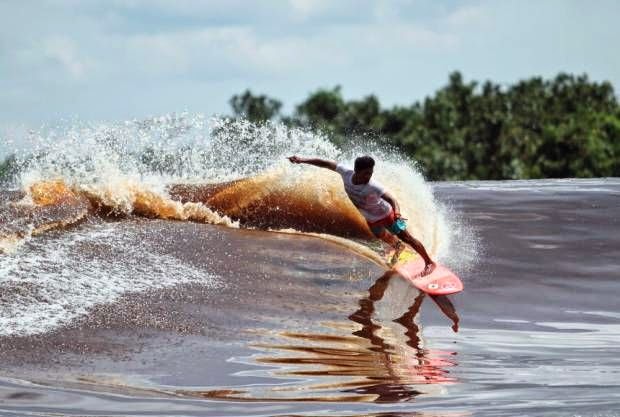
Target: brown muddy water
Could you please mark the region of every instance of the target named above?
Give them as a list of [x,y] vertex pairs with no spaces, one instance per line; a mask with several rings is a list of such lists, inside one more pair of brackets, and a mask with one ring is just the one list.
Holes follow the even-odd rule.
[[[313,223],[297,215],[305,205],[273,194],[280,213],[267,214],[254,200],[241,202],[239,196],[253,195],[242,181],[226,191],[177,186],[170,192],[181,204],[200,201],[214,211],[153,201],[153,195],[141,195],[143,203],[131,214],[115,212],[108,200],[93,192],[76,193],[57,182],[29,192],[33,201],[24,204],[22,192],[1,192],[0,224],[6,253],[0,256],[0,414],[8,416],[291,416],[620,416],[620,179],[446,183],[431,184],[432,193],[477,240],[477,259],[467,264],[460,261],[459,241],[439,258],[462,276],[466,291],[451,297],[461,318],[459,333],[452,332],[449,321],[431,300],[386,271],[373,247],[363,241],[366,232],[350,209],[337,203],[311,209],[324,216]],[[314,236],[235,227],[223,214],[254,228],[286,228],[324,233]]]

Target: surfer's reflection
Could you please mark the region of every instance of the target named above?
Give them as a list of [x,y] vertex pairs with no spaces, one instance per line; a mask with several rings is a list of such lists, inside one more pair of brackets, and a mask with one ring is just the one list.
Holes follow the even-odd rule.
[[[447,370],[454,365],[454,353],[424,348],[419,327],[414,320],[426,296],[391,271],[377,279],[368,291],[368,295],[358,300],[359,308],[344,321],[326,321],[321,323],[320,331],[293,332],[284,330],[269,333],[276,338],[268,343],[258,343],[252,346],[262,352],[252,357],[252,361],[270,366],[256,373],[271,378],[289,378],[293,380],[285,384],[255,384],[242,389],[206,391],[199,394],[206,397],[232,400],[263,401],[379,402],[386,403],[413,401],[420,393],[431,394],[440,390],[440,385],[456,381]],[[405,306],[403,315],[403,302],[412,301]],[[452,304],[443,304],[447,310]]]
[[[362,325],[362,329],[353,333],[358,336],[368,339],[375,348],[371,348],[371,350],[385,351],[390,346],[385,343],[383,338],[375,335],[375,331],[382,327],[372,322],[372,316],[375,311],[375,303],[382,299],[389,282],[395,274],[388,272],[375,281],[375,282],[369,289],[369,296],[359,301],[360,308],[348,318]],[[418,328],[413,319],[419,310],[424,294],[420,293],[404,315],[394,321],[404,325],[407,330],[405,334],[409,337],[407,344],[415,349],[419,348]]]
[[444,295],[429,295],[447,317],[452,320],[453,323],[452,328],[454,332],[458,332],[459,326],[459,317],[453,305],[448,296]]
[[[382,300],[390,283],[396,274],[389,271],[375,281],[369,289],[369,295],[359,301],[360,308],[348,318],[363,326],[352,334],[369,340],[372,346],[367,348],[383,355],[382,363],[389,375],[382,383],[362,386],[349,391],[359,393],[377,395],[375,402],[390,402],[409,401],[421,392],[413,387],[422,384],[433,384],[451,382],[455,380],[447,376],[448,372],[445,368],[455,364],[442,358],[451,353],[446,352],[432,351],[423,348],[419,333],[419,328],[414,319],[419,311],[426,294],[419,292],[405,313],[392,321],[400,324],[406,329],[404,333],[396,332],[391,329],[388,323],[380,325],[373,321],[377,303]],[[458,316],[450,300],[446,296],[433,297],[444,313],[454,321],[453,330],[458,331]],[[403,341],[399,335],[403,335],[407,338]]]
[[[392,278],[398,275],[392,271],[388,271],[378,279],[374,283],[369,289],[369,297],[359,301],[361,309],[349,317],[353,320],[357,321],[354,317],[359,313],[368,313],[368,320],[370,320],[370,316],[374,310],[374,303],[382,299],[389,282]],[[427,295],[437,304],[440,309],[453,323],[452,328],[454,332],[458,332],[460,319],[453,304],[447,296],[443,295],[431,295]],[[419,291],[419,295],[415,298],[413,303],[408,309],[408,311],[395,321],[406,327],[410,331],[412,325],[417,332],[417,326],[413,321],[421,306],[423,299],[427,294]]]

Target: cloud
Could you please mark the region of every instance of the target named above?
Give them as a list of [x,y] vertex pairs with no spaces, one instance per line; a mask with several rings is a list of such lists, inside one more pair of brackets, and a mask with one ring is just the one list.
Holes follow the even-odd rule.
[[[372,21],[376,18],[372,0],[341,0],[337,1],[327,0],[288,0],[282,9],[284,16],[290,16],[292,23],[303,22],[321,26],[325,25],[363,23]],[[357,12],[352,13],[353,9]]]
[[52,36],[52,37],[45,39],[41,48],[43,56],[59,64],[73,77],[77,79],[82,79],[85,74],[85,72],[87,65],[84,59],[79,56],[78,49],[76,42],[69,38],[64,36]]
[[123,45],[121,68],[128,68],[138,75],[161,76],[171,75],[221,79],[244,77],[256,79],[286,76],[292,73],[336,71],[360,64],[367,64],[377,60],[388,59],[395,49],[407,54],[415,54],[417,50],[454,48],[459,40],[451,34],[445,34],[411,24],[375,24],[373,25],[348,25],[331,27],[314,34],[302,35],[273,36],[245,26],[209,28],[159,34],[143,34],[127,36],[113,43]]
[[312,16],[316,16],[322,14],[332,6],[334,2],[327,0],[290,0],[289,4],[295,14],[300,18],[306,18]]
[[479,5],[469,5],[457,9],[448,14],[443,20],[450,25],[458,27],[465,27],[483,23],[487,21],[488,17],[487,10]]
[[618,37],[620,29],[614,20],[619,3],[603,0],[592,5],[568,1],[533,2],[476,0],[471,2],[422,0],[274,0],[266,3],[241,0],[108,0],[104,1],[43,0],[36,2],[0,2],[0,92],[0,122],[45,119],[72,112],[92,116],[123,118],[143,112],[172,111],[188,106],[227,112],[227,98],[247,88],[261,91],[292,105],[316,88],[341,84],[345,93],[364,94],[376,93],[385,105],[412,103],[443,85],[449,72],[459,68],[469,79],[491,79],[505,82],[533,75],[551,76],[559,70],[584,72],[618,82],[619,56],[610,40]]
[[301,69],[309,56],[299,56],[299,51],[312,55],[318,52],[306,39],[272,38],[259,35],[252,28],[242,27],[229,27],[225,28],[209,28],[187,31],[158,34],[142,34],[127,36],[108,43],[111,49],[121,45],[122,51],[112,52],[120,58],[121,70],[124,75],[143,76],[163,77],[170,76],[186,76],[198,78],[225,79],[243,76],[247,77],[270,76]]
[[[387,14],[395,15],[413,3],[405,0],[395,2],[303,0],[282,0],[275,2],[279,7],[266,7],[253,2],[216,0],[207,2],[194,0],[165,1],[157,0],[112,0],[104,2],[84,2],[73,0],[46,0],[40,8],[24,5],[15,8],[6,15],[28,16],[31,32],[15,31],[21,39],[20,52],[9,60],[16,76],[28,71],[37,78],[46,78],[44,73],[59,69],[65,74],[55,74],[59,82],[81,81],[87,75],[94,81],[108,77],[130,79],[189,76],[222,79],[240,77],[278,77],[291,71],[308,72],[314,67],[336,68],[366,60],[367,55],[381,59],[386,52],[401,48],[409,53],[416,48],[448,48],[457,44],[456,37],[410,21],[385,21]],[[382,13],[377,14],[377,5],[381,6]],[[212,24],[214,18],[220,23]]]

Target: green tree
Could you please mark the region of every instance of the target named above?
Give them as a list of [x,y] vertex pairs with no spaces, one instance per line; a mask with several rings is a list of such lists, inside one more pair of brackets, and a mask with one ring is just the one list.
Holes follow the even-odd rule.
[[272,119],[279,115],[280,110],[282,106],[281,102],[263,95],[256,96],[252,94],[250,90],[246,90],[242,95],[234,95],[229,102],[232,108],[235,117],[243,117],[253,122],[264,122]]
[[320,89],[312,94],[303,102],[296,106],[296,111],[293,119],[300,125],[310,127],[324,129],[331,131],[336,131],[338,127],[338,117],[345,111],[345,103],[341,93],[341,87],[337,86],[332,89]]
[[[620,176],[620,110],[612,85],[607,82],[591,82],[586,75],[577,76],[561,73],[552,79],[533,77],[508,86],[501,86],[488,81],[481,84],[472,81],[466,82],[460,72],[452,72],[447,83],[432,96],[410,105],[383,109],[376,96],[370,95],[358,100],[344,100],[340,86],[317,90],[296,107],[293,116],[281,118],[288,124],[324,131],[336,144],[379,137],[385,142],[396,147],[408,156],[420,162],[429,178],[438,180],[475,179],[509,179],[524,178]],[[245,100],[233,98],[235,113],[248,113],[251,94],[247,92]]]

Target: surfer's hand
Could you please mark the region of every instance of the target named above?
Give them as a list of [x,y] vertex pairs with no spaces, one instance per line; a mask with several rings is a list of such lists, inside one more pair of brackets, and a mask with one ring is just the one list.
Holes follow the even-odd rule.
[[407,220],[406,218],[402,217],[401,213],[399,212],[395,212],[394,217],[395,215],[395,219],[398,219]]
[[288,158],[291,163],[295,163],[298,164],[303,162],[302,159],[295,155],[293,156],[288,157]]

